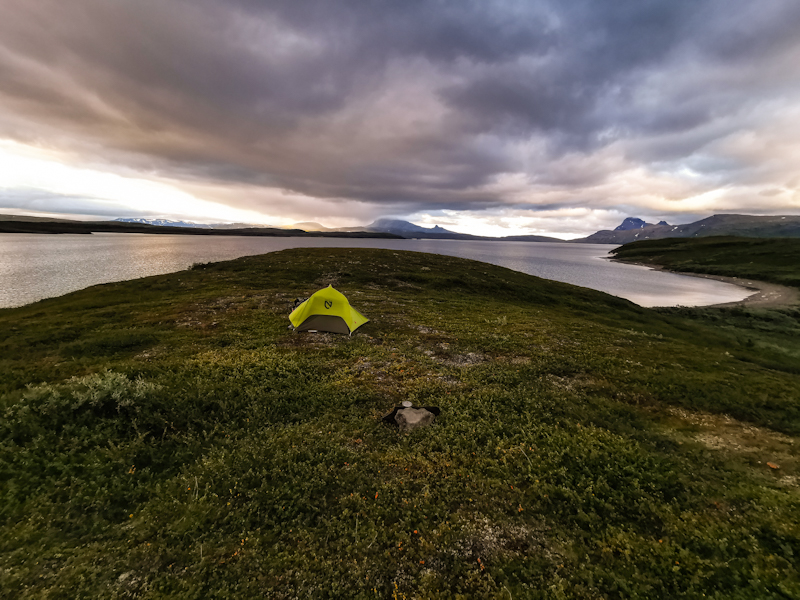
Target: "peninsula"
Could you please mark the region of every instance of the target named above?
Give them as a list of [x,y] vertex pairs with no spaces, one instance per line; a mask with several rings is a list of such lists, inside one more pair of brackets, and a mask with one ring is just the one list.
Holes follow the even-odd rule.
[[[644,309],[619,298],[474,261],[412,252],[331,248],[290,250],[195,267],[184,272],[98,286],[0,313],[0,398],[5,410],[0,429],[3,511],[0,520],[0,589],[36,595],[215,597],[263,596],[525,598],[545,589],[569,598],[591,596],[698,597],[796,596],[800,591],[796,559],[800,546],[797,524],[800,429],[799,311],[795,309]],[[331,284],[370,320],[352,336],[292,332],[286,327],[293,301]],[[405,435],[380,419],[403,401],[442,409],[433,425]]]

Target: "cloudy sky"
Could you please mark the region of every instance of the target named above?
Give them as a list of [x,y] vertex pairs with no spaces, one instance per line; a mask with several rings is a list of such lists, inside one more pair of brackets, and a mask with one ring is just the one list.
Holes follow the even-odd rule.
[[615,226],[627,215],[682,224],[717,213],[800,214],[800,1],[796,0],[402,0],[0,0],[0,213],[57,214],[76,218],[159,217],[282,225],[311,220],[333,227],[360,225],[387,216],[483,235],[541,234],[572,238]]

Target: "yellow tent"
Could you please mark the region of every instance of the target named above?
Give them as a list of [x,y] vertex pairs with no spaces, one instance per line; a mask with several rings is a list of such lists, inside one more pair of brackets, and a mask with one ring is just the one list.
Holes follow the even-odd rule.
[[290,314],[289,318],[296,331],[314,330],[350,334],[369,320],[351,306],[346,297],[330,286],[318,291],[301,304]]

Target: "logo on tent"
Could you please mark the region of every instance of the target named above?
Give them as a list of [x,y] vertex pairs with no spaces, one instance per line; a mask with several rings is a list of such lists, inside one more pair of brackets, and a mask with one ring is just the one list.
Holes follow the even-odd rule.
[[324,305],[326,309],[330,309],[332,306],[332,301],[328,300],[327,299],[324,303]]

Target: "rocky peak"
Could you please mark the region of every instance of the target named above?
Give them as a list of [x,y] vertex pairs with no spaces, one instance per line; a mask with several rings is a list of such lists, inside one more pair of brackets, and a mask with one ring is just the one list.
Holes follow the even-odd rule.
[[637,229],[642,229],[649,225],[650,225],[641,219],[632,217],[628,217],[623,221],[621,225],[617,227],[614,231],[625,231]]

